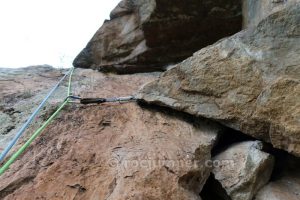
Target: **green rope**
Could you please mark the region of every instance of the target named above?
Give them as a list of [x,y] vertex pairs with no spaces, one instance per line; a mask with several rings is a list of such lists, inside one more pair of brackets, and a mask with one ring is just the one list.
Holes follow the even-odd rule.
[[[36,130],[32,136],[28,139],[24,145],[22,145],[20,149],[12,155],[8,161],[0,168],[0,175],[2,175],[10,166],[28,147],[41,133],[53,120],[60,112],[68,102],[69,101],[68,98],[64,100],[64,101],[59,107],[44,123],[40,128]],[[74,69],[75,68],[73,68],[70,75],[68,84],[68,88],[67,92],[68,96],[71,94],[71,82]]]
[[70,74],[68,84],[67,96],[70,96],[71,94],[71,83],[74,70],[74,67],[73,67]]

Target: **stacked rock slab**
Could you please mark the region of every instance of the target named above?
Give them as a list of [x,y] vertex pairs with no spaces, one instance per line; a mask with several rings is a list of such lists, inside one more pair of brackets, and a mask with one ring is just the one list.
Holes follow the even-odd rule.
[[163,74],[158,80],[147,85],[141,90],[139,97],[150,103],[166,106],[195,115],[217,120],[223,124],[262,140],[272,143],[277,148],[281,148],[300,157],[300,4],[295,4],[271,15],[259,23],[256,28],[243,31],[195,53],[194,55]]
[[196,51],[226,36],[232,35],[241,29],[242,24],[241,1],[237,0],[214,1],[184,0],[123,0],[119,4],[111,13],[111,19],[106,21],[103,25],[96,33],[87,45],[76,58],[73,63],[75,67],[99,69],[105,71],[115,71],[119,73],[129,73],[147,71],[163,70],[166,65],[177,63],[190,56]]

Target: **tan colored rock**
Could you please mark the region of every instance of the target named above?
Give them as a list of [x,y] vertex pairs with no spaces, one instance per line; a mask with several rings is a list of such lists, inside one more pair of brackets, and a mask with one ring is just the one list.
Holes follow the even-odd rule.
[[[156,110],[142,108],[134,103],[108,104],[83,106],[76,104],[69,105],[59,116],[12,166],[6,173],[1,176],[0,187],[0,199],[12,200],[17,199],[102,199],[111,200],[166,199],[181,200],[190,199],[200,199],[199,193],[209,175],[211,169],[205,165],[206,160],[210,158],[210,152],[220,128],[214,124],[203,121],[191,122],[186,117]],[[142,74],[118,76],[114,75],[106,75],[90,70],[84,70],[76,69],[72,83],[74,94],[84,97],[103,97],[122,96],[134,94],[140,86],[156,78],[158,74]],[[35,87],[40,83],[35,81],[36,75],[32,72],[32,79],[26,79],[31,87]],[[19,82],[12,82],[10,86],[15,87],[22,85],[24,80],[20,78]],[[48,72],[43,72],[43,76],[48,76]],[[32,133],[32,127],[27,134]],[[26,139],[22,138],[21,143]],[[28,74],[31,69],[27,69]]]
[[75,67],[97,69],[103,71],[113,71],[119,73],[129,73],[164,70],[167,65],[179,62],[190,56],[197,50],[210,44],[222,38],[233,34],[240,30],[242,25],[241,1],[237,0],[216,1],[208,0],[203,1],[195,0],[132,0],[122,0],[116,8],[111,13],[111,19],[106,21],[76,58],[73,63]]
[[215,166],[212,172],[216,180],[220,182],[222,186],[225,190],[228,196],[230,196],[232,200],[250,200],[254,197],[258,190],[262,188],[269,180],[273,169],[274,163],[274,158],[269,154],[262,151],[263,146],[262,142],[256,141],[248,141],[235,144],[227,148],[227,149],[216,156],[213,159]]
[[300,157],[300,36],[300,3],[271,15],[260,23],[256,28],[243,31],[229,38],[220,41],[195,53],[194,55],[163,74],[159,79],[147,85],[141,91],[138,97],[150,103],[162,105],[194,115],[216,120],[223,124],[262,140],[273,143],[274,147],[283,149]]

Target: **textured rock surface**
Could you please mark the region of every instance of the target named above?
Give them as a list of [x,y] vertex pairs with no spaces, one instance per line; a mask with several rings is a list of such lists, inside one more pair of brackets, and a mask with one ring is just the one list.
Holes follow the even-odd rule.
[[[28,116],[32,113],[49,91],[56,83],[59,78],[63,76],[63,72],[67,70],[55,70],[50,66],[33,66],[28,68],[14,69],[10,69],[0,68],[0,139],[0,152],[6,146],[8,141],[12,139],[13,135],[17,132],[21,125],[27,120]],[[37,118],[33,124],[33,127],[36,127],[40,124],[47,112],[54,108],[54,106],[62,97],[61,91],[66,90],[66,86],[64,83],[57,92],[49,99],[49,103],[47,103],[45,108]]]
[[160,70],[164,69],[166,65],[178,62],[192,55],[195,51],[212,43],[223,37],[231,35],[240,30],[242,25],[241,0],[235,0],[216,1],[208,0],[201,1],[197,0],[146,0],[123,0],[111,13],[111,20],[105,22],[101,28],[96,33],[83,51],[78,55],[73,64],[77,67],[99,69],[105,71],[115,71],[121,73],[130,73],[140,71],[147,71]]
[[161,78],[147,85],[141,90],[139,97],[144,99],[148,102],[166,106],[195,115],[213,119],[242,132],[271,143],[277,148],[281,148],[300,157],[300,55],[300,3],[271,15],[260,23],[256,28],[241,32],[229,38],[196,52],[194,55],[163,74]]
[[[298,159],[291,163],[289,163],[290,165],[285,171],[283,175],[279,178],[276,180],[271,182],[260,190],[255,199],[256,200],[299,200],[300,198],[300,170],[299,172],[300,164],[300,160]],[[286,162],[285,165],[289,165]]]
[[265,18],[269,15],[282,9],[295,4],[300,3],[300,0],[258,0],[260,1],[254,0],[243,0],[243,25],[245,28],[248,27],[256,26],[261,20]]
[[[110,104],[83,106],[77,104],[69,105],[62,113],[12,166],[1,178],[0,187],[0,199],[105,199],[109,200],[126,199],[200,199],[199,193],[211,170],[203,163],[210,158],[210,151],[219,130],[219,126],[212,123],[195,121],[191,118],[168,112],[159,112],[158,110],[141,108],[134,103],[126,103],[124,104]],[[143,74],[116,76],[112,75],[106,75],[88,70],[76,69],[73,84],[74,93],[86,97],[105,97],[131,95],[142,85],[157,78],[157,74]],[[10,86],[14,88],[20,87],[26,82],[26,88],[34,88],[46,83],[35,82],[40,77],[31,69],[26,69],[28,74],[32,74],[30,79],[18,79],[18,83],[12,80]],[[49,72],[43,70],[43,76],[50,77],[57,73],[53,70]],[[17,100],[29,103],[31,99],[21,98]],[[29,133],[35,128],[31,127]],[[55,80],[59,79],[55,75]]]
[[262,151],[263,144],[258,141],[249,141],[232,145],[223,152],[214,157],[213,160],[216,164],[219,163],[213,170],[214,178],[219,181],[226,192],[228,196],[230,196],[232,200],[251,200],[257,192],[262,187],[269,181],[273,168],[274,162],[274,158],[269,154]]

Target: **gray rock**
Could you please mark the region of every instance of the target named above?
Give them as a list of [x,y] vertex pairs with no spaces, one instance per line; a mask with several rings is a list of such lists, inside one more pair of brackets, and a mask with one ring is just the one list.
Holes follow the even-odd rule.
[[193,115],[200,116],[216,120],[223,124],[257,138],[271,143],[277,148],[283,149],[300,157],[300,36],[300,3],[273,14],[261,22],[256,28],[240,32],[229,38],[220,41],[195,53],[194,55],[163,74],[159,79],[143,87],[138,97],[148,102],[165,106],[189,113]]
[[291,5],[293,5],[300,2],[299,0],[259,0],[261,1],[253,0],[244,0],[243,3],[243,25],[245,28],[248,27],[252,27],[257,25],[260,21],[268,16],[273,13],[283,9]]
[[297,179],[293,177],[289,176],[291,177],[284,177],[281,179],[275,182],[271,182],[260,191],[255,199],[256,200],[298,200],[300,199],[300,195],[299,191],[300,185],[299,176]]
[[192,55],[195,51],[212,43],[223,37],[231,35],[242,29],[241,1],[237,0],[213,1],[207,0],[203,1],[195,0],[188,0],[184,1],[180,0],[123,0],[119,4],[111,13],[111,20],[105,21],[103,25],[95,34],[87,45],[76,58],[73,63],[75,67],[100,69],[102,71],[114,71],[120,73],[129,73],[151,71],[164,70],[166,65],[179,62]]
[[236,144],[231,146],[223,152],[219,154],[213,158],[215,165],[213,172],[215,179],[219,181],[226,192],[228,196],[230,196],[232,200],[251,200],[260,188],[266,184],[269,180],[273,169],[274,161],[273,157],[269,154],[262,151],[263,144],[258,141],[249,141]]
[[[300,160],[298,159],[299,160],[295,163],[291,163],[291,167],[288,167],[280,178],[270,182],[270,183],[261,189],[255,198],[255,200],[299,200],[300,198],[300,169],[299,171],[300,164]],[[284,164],[287,165],[287,163]]]
[[[29,117],[45,97],[50,90],[64,74],[68,70],[64,69],[56,69],[48,65],[43,65],[39,66],[33,66],[25,68],[17,68],[13,69],[5,68],[0,68],[0,145],[0,152],[5,148]],[[55,107],[56,103],[64,99],[67,85],[65,82],[49,100],[30,126],[33,130],[38,128],[43,121],[43,118],[48,116]],[[28,132],[23,133],[27,136]]]

